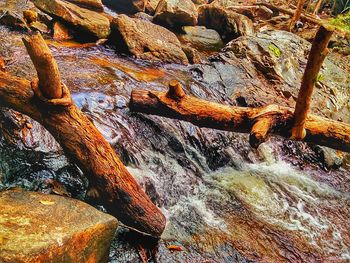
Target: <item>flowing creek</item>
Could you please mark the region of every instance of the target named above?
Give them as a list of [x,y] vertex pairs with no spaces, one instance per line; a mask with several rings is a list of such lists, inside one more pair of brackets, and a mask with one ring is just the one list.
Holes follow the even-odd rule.
[[[119,55],[107,47],[47,41],[59,65],[63,80],[70,89],[75,102],[92,120],[101,133],[113,146],[124,163],[167,217],[167,226],[159,246],[157,256],[158,262],[350,262],[350,173],[346,162],[341,168],[332,170],[324,169],[319,160],[303,144],[272,138],[255,150],[249,146],[248,135],[231,133],[195,127],[191,124],[159,117],[131,113],[127,107],[131,91],[135,89],[165,90],[167,81],[176,78],[183,84],[188,94],[224,103],[232,103],[229,98],[196,77],[189,66],[150,64]],[[30,121],[34,127],[25,134],[21,133],[22,141],[12,144],[2,137],[0,152],[0,188],[19,187],[50,192],[49,182],[53,180],[62,184],[73,197],[83,199],[86,183],[79,169],[65,158],[58,144],[39,124]],[[30,79],[36,74],[21,42],[21,34],[0,27],[0,54],[6,59],[9,72]],[[123,230],[119,230],[110,253],[110,262],[139,262],[139,255]],[[171,244],[183,246],[185,251],[171,252],[166,248]]]

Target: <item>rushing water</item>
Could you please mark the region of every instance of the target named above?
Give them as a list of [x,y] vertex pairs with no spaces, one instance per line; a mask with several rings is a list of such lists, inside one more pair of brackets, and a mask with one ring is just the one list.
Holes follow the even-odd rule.
[[[127,167],[166,216],[168,222],[156,255],[157,262],[350,262],[350,235],[348,228],[350,221],[350,174],[346,165],[336,170],[324,169],[317,154],[303,144],[273,138],[255,150],[249,147],[246,135],[197,128],[188,123],[153,116],[131,113],[127,107],[131,91],[137,88],[157,90],[164,90],[168,81],[175,78],[181,81],[188,94],[230,104],[234,103],[224,91],[212,86],[199,78],[189,66],[151,64],[115,54],[113,50],[107,47],[48,41],[59,66],[63,80],[71,90],[74,101],[91,119],[103,135],[113,146]],[[4,188],[18,186],[33,190],[52,191],[52,181],[60,182],[73,197],[82,198],[87,184],[80,170],[65,158],[59,146],[39,124],[29,120],[33,127],[25,133],[21,129],[16,144],[9,143],[4,133],[0,149],[0,186]],[[9,72],[28,79],[36,75],[20,39],[21,35],[0,27],[0,55],[6,58]],[[123,230],[119,230],[110,253],[110,262],[136,262],[140,260],[136,249]],[[167,248],[171,244],[183,246],[185,251],[171,252]],[[234,74],[230,77],[238,82],[239,78]]]

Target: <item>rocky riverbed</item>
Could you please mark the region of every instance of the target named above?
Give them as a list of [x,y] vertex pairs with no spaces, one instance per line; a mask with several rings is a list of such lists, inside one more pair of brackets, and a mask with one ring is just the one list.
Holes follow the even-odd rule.
[[[7,0],[0,5],[0,55],[8,72],[27,79],[35,77],[35,72],[20,38],[31,30],[38,30],[43,33],[58,63],[63,80],[71,91],[74,101],[92,120],[151,198],[162,210],[167,218],[167,227],[151,261],[170,262],[348,262],[350,258],[350,238],[348,228],[350,212],[350,182],[349,161],[346,154],[326,148],[272,137],[256,150],[249,146],[247,135],[198,128],[188,123],[129,112],[128,105],[131,91],[137,88],[153,90],[165,90],[169,81],[174,78],[181,82],[187,94],[228,105],[257,106],[273,103],[294,107],[310,44],[307,40],[288,32],[277,30],[270,24],[265,25],[263,21],[277,18],[271,10],[259,9],[239,10],[235,1],[216,1],[210,4],[187,1],[125,1],[52,1],[36,0],[32,2]],[[59,145],[39,124],[21,115],[1,109],[0,189],[22,187],[29,190],[65,195],[84,200],[87,184],[81,171],[64,156]],[[326,59],[313,97],[312,112],[349,123],[349,101],[350,83],[348,67],[343,63],[346,55],[333,52]],[[126,229],[119,227],[110,252],[109,262],[141,262],[137,243]],[[171,245],[179,246],[182,251],[171,251]],[[25,10],[32,11],[23,16]]]

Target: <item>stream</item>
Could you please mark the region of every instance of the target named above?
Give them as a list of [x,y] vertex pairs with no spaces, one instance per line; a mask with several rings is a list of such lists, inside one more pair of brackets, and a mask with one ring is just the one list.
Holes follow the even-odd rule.
[[[63,81],[70,88],[74,101],[83,112],[89,116],[98,129],[114,148],[128,169],[167,217],[167,225],[159,245],[155,261],[164,262],[350,262],[350,174],[349,163],[346,157],[340,169],[325,168],[318,155],[305,144],[274,137],[255,150],[249,146],[247,134],[239,134],[199,128],[189,123],[130,112],[127,105],[133,89],[166,90],[168,80],[177,79],[182,83],[187,94],[227,104],[236,104],[224,90],[218,90],[196,75],[192,66],[149,63],[117,54],[109,46],[84,45],[74,42],[59,42],[48,40],[49,45],[59,65]],[[83,200],[87,183],[81,171],[63,155],[62,150],[48,132],[33,120],[25,120],[31,125],[27,132],[19,131],[19,139],[12,143],[2,134],[0,146],[0,189],[20,187],[36,191],[52,192],[51,181],[60,182],[72,197]],[[0,27],[0,54],[7,61],[7,70],[15,75],[29,79],[35,76],[35,71],[21,41],[21,33]],[[110,262],[140,262],[137,249],[128,238],[125,229],[120,228],[113,243],[110,254]],[[184,251],[169,251],[167,245],[180,245]],[[11,121],[8,111],[3,111],[3,115]],[[228,72],[234,78],[240,77],[233,72]]]

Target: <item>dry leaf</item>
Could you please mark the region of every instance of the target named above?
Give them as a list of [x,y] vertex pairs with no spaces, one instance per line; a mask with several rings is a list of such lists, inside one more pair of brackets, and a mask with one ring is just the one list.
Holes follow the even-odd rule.
[[183,248],[181,246],[173,245],[168,245],[167,248],[171,251],[183,251]]

